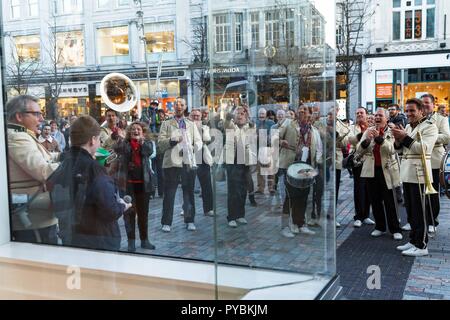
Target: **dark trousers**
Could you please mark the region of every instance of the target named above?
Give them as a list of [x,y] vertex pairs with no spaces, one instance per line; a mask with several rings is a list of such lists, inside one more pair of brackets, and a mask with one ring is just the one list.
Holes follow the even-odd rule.
[[34,230],[29,230],[13,231],[12,236],[14,241],[32,243],[38,243],[54,245],[58,245],[57,229],[56,225],[48,227]]
[[227,220],[230,221],[245,217],[245,203],[247,194],[248,186],[248,176],[250,173],[250,168],[247,166],[239,164],[233,164],[229,165],[226,165],[227,173],[227,195],[228,213]]
[[319,170],[319,174],[316,178],[315,180],[315,184],[313,186],[313,194],[312,209],[311,218],[314,219],[320,219],[322,207],[323,187],[324,187],[323,170]]
[[369,195],[366,178],[361,178],[362,167],[353,167],[354,187],[354,202],[355,212],[354,221],[358,220],[362,221],[369,217],[370,211],[370,202]]
[[197,176],[199,180],[201,188],[203,204],[203,209],[205,214],[212,210],[213,210],[213,195],[211,179],[211,167],[207,164],[203,163],[198,166],[197,172]]
[[305,224],[305,212],[306,212],[308,196],[311,188],[300,189],[292,187],[289,183],[286,183],[286,196],[285,201],[283,207],[283,214],[287,214],[291,213],[293,225],[294,224],[298,226],[301,227]]
[[158,194],[159,196],[163,196],[164,194],[164,178],[162,165],[163,163],[163,154],[159,154],[161,155],[157,155],[157,157],[153,159],[155,164],[153,168],[156,170],[157,178],[157,182]]
[[[426,247],[428,242],[428,235],[426,227],[426,218],[423,212],[422,208],[422,204],[421,200],[420,193],[419,184],[413,183],[403,183],[404,189],[404,194],[406,209],[408,213],[409,217],[411,226],[410,238],[410,242],[418,248],[422,249]],[[423,191],[423,185],[420,185],[420,187]]]
[[179,184],[181,183],[183,194],[183,200],[184,222],[187,223],[193,223],[195,216],[195,205],[194,190],[196,170],[190,169],[186,166],[182,168],[169,168],[163,169],[165,181],[164,186],[163,213],[161,221],[161,225],[172,225],[175,196]]
[[397,214],[393,194],[395,190],[388,190],[383,172],[382,167],[375,167],[375,178],[367,178],[367,182],[370,198],[370,202],[372,206],[372,209],[376,224],[375,229],[384,232],[386,231],[386,219],[390,233],[401,233],[401,230]]
[[336,205],[337,207],[339,192],[341,177],[341,170],[337,169],[335,171],[335,193]]
[[[433,225],[433,220],[435,226],[439,226],[438,217],[440,210],[440,188],[439,190],[440,184],[440,169],[432,169],[433,182],[432,184],[434,188],[434,189],[439,193],[430,195],[429,198],[427,195],[427,203],[426,207],[427,215],[427,225],[429,226]],[[430,212],[430,201],[431,203],[432,212]]]
[[136,231],[136,215],[138,225],[140,240],[142,241],[148,239],[148,219],[149,209],[150,193],[145,192],[143,184],[130,184],[127,189],[127,193],[132,197],[133,201],[133,207],[124,213],[124,219],[127,236],[128,240],[135,240],[136,236],[135,229]]

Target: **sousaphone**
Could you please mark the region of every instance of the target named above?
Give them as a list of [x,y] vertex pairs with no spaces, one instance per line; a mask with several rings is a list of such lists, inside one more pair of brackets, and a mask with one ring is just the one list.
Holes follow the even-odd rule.
[[140,96],[136,86],[128,77],[123,74],[119,73],[111,73],[104,77],[101,82],[100,89],[100,93],[103,100],[106,105],[110,108],[118,112],[128,112],[137,105],[140,100]]

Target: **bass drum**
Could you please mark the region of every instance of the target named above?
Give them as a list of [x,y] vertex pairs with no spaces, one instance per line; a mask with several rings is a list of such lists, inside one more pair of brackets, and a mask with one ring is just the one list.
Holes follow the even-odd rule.
[[311,166],[305,163],[294,163],[288,167],[286,177],[288,184],[295,188],[301,189],[305,189],[311,187],[315,182],[316,178],[318,175],[318,171]]
[[449,199],[450,197],[450,150],[447,150],[442,160],[440,170],[440,182],[441,186],[445,191],[445,193]]

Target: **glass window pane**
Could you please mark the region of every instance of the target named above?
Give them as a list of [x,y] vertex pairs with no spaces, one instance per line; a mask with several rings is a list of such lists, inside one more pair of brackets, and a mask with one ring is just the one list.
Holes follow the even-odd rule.
[[57,33],[57,42],[59,53],[59,58],[58,65],[61,67],[76,67],[84,65],[84,37],[82,31],[75,31],[71,32],[65,32]]
[[401,0],[393,0],[393,6],[394,8],[398,8],[401,7]]
[[435,4],[435,0],[427,0],[427,4],[430,5],[434,5]]
[[415,14],[414,23],[414,38],[417,39],[421,39],[422,37],[422,10],[416,10],[414,14]]
[[150,53],[171,52],[175,52],[175,26],[173,22],[162,22],[164,23],[145,24],[145,34],[147,42],[147,52]]
[[405,39],[412,39],[413,35],[413,16],[412,18],[413,12],[411,11],[406,11],[405,14]]
[[431,8],[433,9],[427,9],[427,38],[434,38],[435,36],[435,8]]
[[415,0],[415,5],[418,6],[422,6],[422,0]]
[[28,36],[20,36],[14,37],[14,40],[17,56],[20,61],[36,61],[40,60],[40,37],[37,35],[32,35]]
[[393,40],[400,40],[401,32],[401,13],[399,12],[393,12]]
[[120,56],[129,56],[128,29],[128,27],[124,26],[122,27],[106,28],[98,29],[98,38],[97,47],[99,54],[99,59],[101,64],[109,64],[113,63],[117,60],[117,62],[123,62],[123,59],[120,59]]

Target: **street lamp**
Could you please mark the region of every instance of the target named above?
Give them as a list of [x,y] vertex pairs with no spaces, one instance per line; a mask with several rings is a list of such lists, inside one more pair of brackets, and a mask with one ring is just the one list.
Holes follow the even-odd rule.
[[136,24],[138,31],[142,31],[142,33],[139,37],[139,38],[144,44],[144,51],[145,61],[147,73],[148,96],[149,101],[151,99],[150,86],[150,72],[148,60],[147,49],[147,40],[145,36],[144,21],[144,13],[142,7],[142,0],[134,0],[134,3],[137,7],[139,4],[139,9],[136,13]]

